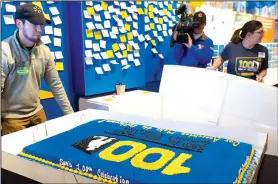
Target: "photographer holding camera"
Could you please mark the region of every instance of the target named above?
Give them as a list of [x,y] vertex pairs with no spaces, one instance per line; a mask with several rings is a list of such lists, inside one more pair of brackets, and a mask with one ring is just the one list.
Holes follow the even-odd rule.
[[178,64],[186,66],[198,67],[202,68],[206,68],[208,63],[210,63],[211,59],[213,55],[213,41],[205,35],[203,31],[206,25],[206,16],[204,12],[200,11],[196,12],[193,17],[185,13],[183,16],[182,11],[186,12],[186,5],[182,5],[176,12],[176,14],[182,14],[181,18],[180,22],[176,25],[175,25],[173,29],[173,33],[171,43],[171,48],[175,43],[174,54],[174,58]]

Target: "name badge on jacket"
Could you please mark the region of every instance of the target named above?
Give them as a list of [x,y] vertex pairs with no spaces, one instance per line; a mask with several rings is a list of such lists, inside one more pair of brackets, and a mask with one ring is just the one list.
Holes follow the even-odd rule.
[[261,58],[265,58],[265,52],[258,52],[258,57]]

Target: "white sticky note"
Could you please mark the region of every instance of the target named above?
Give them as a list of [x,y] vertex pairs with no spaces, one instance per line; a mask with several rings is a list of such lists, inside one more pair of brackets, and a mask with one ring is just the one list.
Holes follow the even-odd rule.
[[142,42],[146,39],[144,37],[141,33],[138,38],[139,41]]
[[133,18],[133,19],[138,20],[138,18],[137,14],[132,14]]
[[121,2],[120,5],[121,9],[127,9],[126,3],[125,2]]
[[134,20],[133,25],[134,29],[138,29],[138,22],[135,22]]
[[150,39],[151,41],[151,39],[150,35],[146,34],[145,37],[145,39],[149,41]]
[[117,38],[116,34],[115,34],[111,32],[110,33],[110,37],[113,39],[117,39]]
[[146,41],[145,44],[145,50],[148,46],[148,43]]
[[153,48],[151,49],[154,54],[157,54],[158,53],[156,49],[157,48]]
[[157,25],[157,30],[159,31],[163,30],[162,29],[161,25]]
[[134,53],[135,58],[136,57],[140,57],[140,53],[139,50],[135,50]]
[[108,30],[103,30],[101,31],[103,36],[104,37],[109,37],[109,35]]
[[60,51],[56,51],[55,54],[55,58],[58,59],[63,59],[63,53]]
[[101,23],[96,23],[95,26],[96,28],[102,30],[100,29],[104,29]]
[[165,24],[162,25],[163,29],[163,30],[167,30],[167,25]]
[[167,15],[170,19],[171,17],[172,16],[170,12],[168,10]]
[[164,56],[162,54],[158,54],[158,56],[162,59],[164,59]]
[[157,31],[153,31],[153,33],[154,37],[158,37]]
[[150,31],[151,30],[149,24],[145,24],[145,31]]
[[160,10],[159,11],[160,18],[161,17],[165,16],[164,15],[164,13],[162,9]]
[[94,57],[93,56],[92,50],[85,50],[85,56],[88,58]]
[[62,36],[62,33],[61,28],[54,28],[54,36]]
[[95,67],[95,70],[97,74],[104,74],[104,73],[101,67]]
[[[147,1],[144,1],[144,5],[146,9],[147,8],[149,4]],[[150,0],[150,2],[151,2],[151,1]]]
[[115,54],[119,60],[120,59],[123,57],[121,53],[119,52],[115,53]]
[[126,33],[127,32],[123,26],[121,26],[120,25],[119,30],[121,33]]
[[16,7],[15,6],[10,4],[6,4],[6,12],[16,12]]
[[86,1],[86,5],[89,6],[93,6],[93,1]]
[[105,19],[111,20],[109,19],[111,19],[111,15],[110,15],[109,11],[105,11],[104,13]]
[[128,63],[126,59],[125,59],[121,60],[122,67],[123,66],[128,64]]
[[61,47],[61,39],[59,38],[54,37],[54,46]]
[[169,35],[172,35],[172,29],[169,29],[168,31]]
[[121,50],[125,50],[126,48],[125,44],[121,43],[119,44],[118,44]]
[[110,5],[108,8],[108,12],[110,13],[114,13],[115,11],[115,9],[113,5]]
[[138,60],[140,59],[136,59],[135,58],[134,63],[136,67],[141,65],[140,61]]
[[158,40],[161,42],[164,42],[164,40],[162,36],[158,36]]
[[93,23],[94,22],[87,22],[86,24],[87,28],[92,30],[96,28],[95,27]]
[[154,17],[154,22],[157,24],[159,24],[159,20],[158,17]]
[[43,35],[42,37],[41,35],[41,39],[44,44],[47,44],[52,43],[49,36],[47,35]]
[[56,8],[58,7],[50,7],[49,9],[52,15],[58,15],[59,13],[58,9]]
[[159,13],[159,10],[156,8],[154,8],[153,11],[156,15],[157,14]]
[[130,66],[131,65],[126,65],[121,69],[123,70],[127,70]]
[[114,4],[118,6],[120,5],[118,1],[114,1]]
[[134,37],[137,37],[138,35],[138,31],[136,30],[132,30],[132,33]]
[[104,40],[100,40],[100,48],[106,49],[106,41]]
[[115,21],[117,22],[119,20],[119,16],[118,15],[114,15],[112,16]]
[[94,55],[93,53],[93,57],[96,59],[101,59],[101,57],[99,53],[95,53]]
[[172,21],[169,21],[168,23],[170,27],[173,27],[174,25]]
[[131,22],[132,20],[131,16],[128,16],[126,19],[127,22]]
[[134,12],[134,10],[130,7],[126,10],[131,14],[135,13]]
[[53,27],[51,26],[45,26],[44,29],[45,34],[53,34]]
[[99,11],[103,10],[101,6],[98,4],[96,5],[94,5],[94,7],[95,11],[99,12]]
[[47,4],[54,4],[54,1],[46,1]]
[[108,59],[107,52],[102,52],[100,53],[102,58],[104,59]]
[[88,14],[87,10],[85,10],[83,11],[84,17],[84,18],[89,19],[93,18],[91,16],[91,15]]
[[163,2],[158,2],[159,7],[161,8],[165,7],[163,5]]
[[110,64],[103,64],[102,66],[104,71],[106,72],[111,71],[111,69],[109,65]]
[[147,16],[145,16],[144,21],[145,19],[145,23],[149,23],[150,21],[149,22],[149,17]]
[[92,58],[88,57],[85,57],[85,63],[88,65],[93,65],[93,63]]
[[92,46],[93,50],[97,52],[100,51],[100,47],[98,43],[96,43],[92,44]]
[[168,22],[168,17],[166,16],[163,17],[164,22]]
[[163,31],[163,33],[164,37],[168,36],[167,31]]
[[135,44],[133,40],[128,41],[129,44],[133,46]]
[[97,22],[101,22],[102,20],[101,21],[101,16],[99,14],[95,14],[94,16],[94,20]]
[[117,25],[120,26],[124,26],[123,22],[120,18],[117,22]]
[[172,16],[172,19],[175,23],[177,21],[176,18],[176,16]]
[[92,40],[85,40],[85,47],[88,48],[93,48]]
[[56,16],[52,18],[53,21],[55,25],[58,25],[62,23],[62,22],[59,16]]
[[15,22],[13,16],[14,15],[5,15],[3,16],[5,24],[6,25],[10,25],[15,24]]
[[138,44],[138,43],[134,44],[133,45],[133,46],[135,50],[139,50],[140,48]]
[[134,59],[133,54],[128,54],[128,60],[130,61],[134,61]]
[[117,27],[113,26],[112,29],[112,33],[115,34],[119,34],[118,29]]
[[120,64],[115,60],[111,60],[110,63],[113,64]]
[[168,2],[166,1],[164,1],[164,5],[168,6]]
[[[130,8],[134,13],[137,12],[138,12],[137,7],[136,5],[132,5]],[[139,19],[137,18],[137,19],[135,18],[137,20]],[[137,17],[137,15],[135,16]]]

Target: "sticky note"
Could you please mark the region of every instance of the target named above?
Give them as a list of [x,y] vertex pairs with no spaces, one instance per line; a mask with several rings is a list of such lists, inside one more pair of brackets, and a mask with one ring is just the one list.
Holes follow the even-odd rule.
[[63,71],[64,69],[63,62],[56,62],[55,64],[57,72],[58,71]]
[[94,34],[95,36],[96,41],[97,40],[101,40],[102,38],[101,32],[95,32]]
[[126,23],[125,22],[125,26],[124,26],[126,30],[126,31],[130,31],[130,24]]
[[132,50],[132,45],[131,44],[127,44],[127,50],[128,52],[132,52],[133,48]]
[[48,20],[50,20],[50,18],[49,14],[44,14],[44,17]]
[[102,1],[101,4],[102,9],[106,11],[108,8],[108,4],[106,2]]
[[138,13],[139,15],[143,15],[144,13],[145,12],[141,9],[143,8],[137,8]]
[[114,43],[112,46],[113,51],[116,52],[119,50],[119,47],[117,43]]
[[156,46],[156,44],[155,40],[151,40],[152,45],[155,46]]
[[163,24],[163,18],[159,18],[159,24]]
[[148,13],[148,9],[146,7],[144,10],[145,15],[149,14]]
[[163,9],[164,16],[165,15],[166,15],[168,11],[166,10],[168,9]]
[[123,58],[127,58],[127,50],[123,50],[122,53]]
[[95,15],[95,13],[93,7],[87,7],[87,11],[88,15]]
[[149,18],[154,18],[154,16],[153,12],[149,12]]
[[114,58],[114,55],[112,50],[108,50],[106,54],[107,54],[108,58]]
[[173,4],[168,4],[168,9],[169,11],[173,10],[172,5]]
[[153,12],[153,5],[149,5],[149,12]]
[[93,30],[89,29],[86,29],[86,34],[87,38],[92,38],[93,36]]
[[125,35],[121,35],[120,37],[120,41],[123,43],[126,42],[126,38]]
[[128,32],[130,33],[127,33],[128,40],[132,40],[133,39],[133,35],[132,32]]
[[153,29],[151,30],[155,29],[155,27],[154,23],[150,23],[150,29]]
[[142,3],[142,1],[138,1],[138,0],[136,2],[137,5],[141,5]]
[[129,16],[128,15],[126,11],[124,10],[125,11],[121,11],[122,18],[125,19]]

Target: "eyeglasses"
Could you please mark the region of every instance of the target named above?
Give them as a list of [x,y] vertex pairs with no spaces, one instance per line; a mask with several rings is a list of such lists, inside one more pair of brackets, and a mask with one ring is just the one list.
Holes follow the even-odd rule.
[[262,31],[257,31],[259,32],[254,31],[256,32],[253,32],[261,35],[265,33],[264,32],[263,29]]

